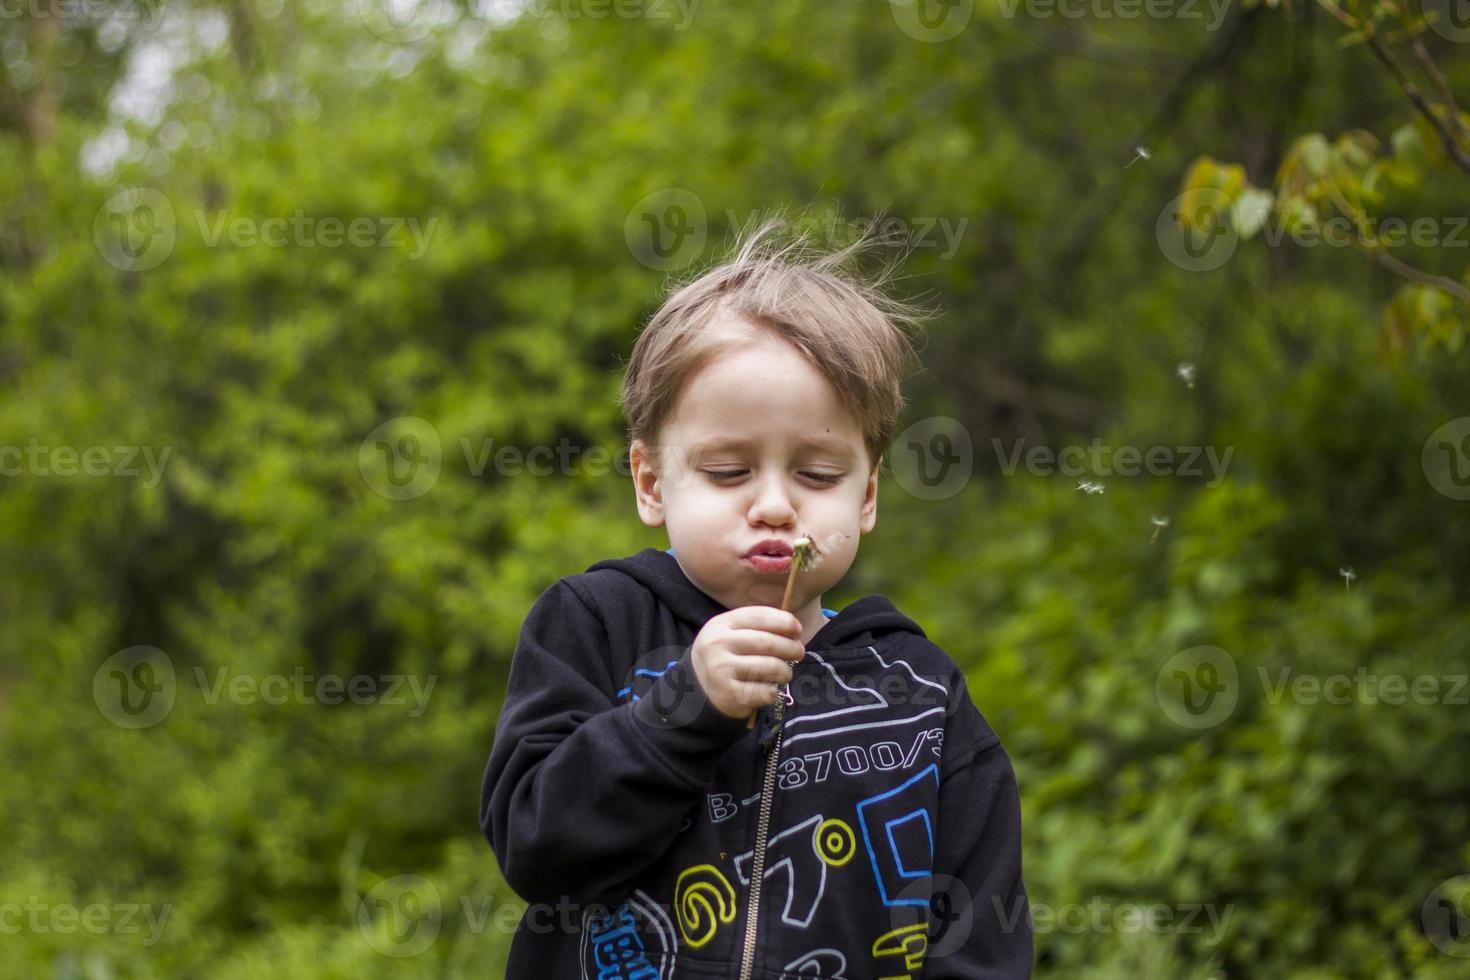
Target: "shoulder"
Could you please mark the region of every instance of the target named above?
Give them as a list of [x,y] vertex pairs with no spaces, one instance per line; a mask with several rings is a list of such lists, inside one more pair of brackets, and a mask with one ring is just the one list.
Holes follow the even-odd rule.
[[600,568],[563,576],[551,584],[545,591],[571,597],[591,614],[605,620],[604,611],[625,610],[638,604],[650,602],[653,594],[650,589],[624,573],[612,568]]
[[945,731],[941,769],[941,778],[971,762],[979,754],[993,749],[1003,753],[999,737],[973,699],[964,670],[947,651],[925,635],[909,635],[899,648],[902,654],[917,670],[940,681],[946,689]]

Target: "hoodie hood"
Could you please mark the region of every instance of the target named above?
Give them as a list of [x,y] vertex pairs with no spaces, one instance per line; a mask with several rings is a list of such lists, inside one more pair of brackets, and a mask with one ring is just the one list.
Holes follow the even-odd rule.
[[[587,572],[608,569],[630,577],[654,593],[661,602],[697,631],[710,617],[728,611],[726,607],[693,584],[671,552],[650,547],[625,558],[602,560],[588,567]],[[877,594],[867,596],[850,603],[831,617],[805,646],[818,650],[875,643],[893,633],[911,633],[921,637],[926,636],[917,623],[897,610],[888,598]]]

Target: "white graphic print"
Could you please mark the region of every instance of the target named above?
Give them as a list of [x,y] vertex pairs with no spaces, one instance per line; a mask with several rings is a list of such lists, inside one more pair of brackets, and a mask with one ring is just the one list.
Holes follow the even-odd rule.
[[845,980],[846,962],[845,956],[837,949],[828,947],[813,950],[785,965],[780,980],[799,980],[803,977],[819,977],[831,980]]
[[902,717],[885,717],[895,705],[872,686],[848,683],[832,665],[816,651],[807,651],[807,655],[827,673],[829,680],[849,694],[855,703],[828,711],[799,715],[786,721],[783,745],[790,746],[808,739],[831,736],[868,729],[910,725],[927,718],[943,717],[949,702],[949,690],[944,685],[920,676],[907,661],[897,657],[891,662],[885,660],[871,645],[866,650],[883,670],[873,670],[874,677],[901,667],[917,687],[930,689],[930,695],[920,701],[918,688],[913,691],[915,704],[934,703],[935,707]]

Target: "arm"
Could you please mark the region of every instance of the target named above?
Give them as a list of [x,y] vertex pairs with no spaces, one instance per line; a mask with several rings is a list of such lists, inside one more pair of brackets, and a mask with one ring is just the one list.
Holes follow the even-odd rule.
[[948,918],[948,923],[932,941],[922,974],[925,980],[1018,980],[1032,976],[1033,940],[1028,901],[1022,877],[1021,824],[1018,787],[1012,764],[999,740],[959,684],[956,710],[951,716],[945,744],[967,745],[941,780],[934,874],[936,918]]
[[617,704],[610,675],[608,640],[603,623],[569,584],[559,580],[541,595],[526,618],[511,664],[505,703],[499,718],[482,789],[480,812],[482,828],[513,891],[530,902],[616,903],[627,884],[665,852],[685,815],[702,797],[726,748],[746,732],[746,723],[718,712],[700,689],[688,654],[663,674],[640,700]]

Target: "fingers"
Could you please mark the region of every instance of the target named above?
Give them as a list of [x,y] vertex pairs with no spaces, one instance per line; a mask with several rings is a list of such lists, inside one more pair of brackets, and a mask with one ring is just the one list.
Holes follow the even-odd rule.
[[784,659],[766,656],[747,656],[737,658],[730,663],[730,677],[737,682],[748,683],[757,683],[765,685],[788,684],[793,680],[794,672],[790,664]]
[[736,630],[731,633],[729,648],[732,652],[742,656],[770,657],[789,662],[795,662],[803,659],[806,652],[800,641],[758,630]]
[[801,637],[802,625],[799,619],[794,613],[771,606],[759,605],[751,605],[732,609],[723,614],[732,628],[741,629],[753,629],[782,634],[794,638]]

